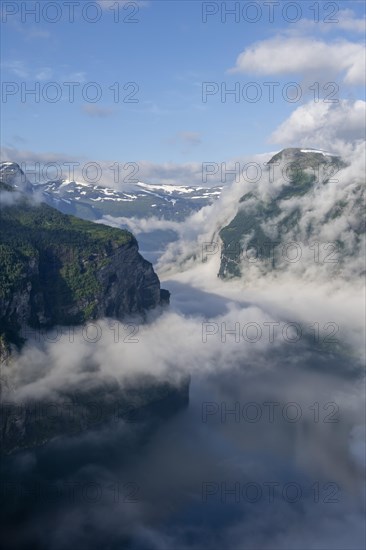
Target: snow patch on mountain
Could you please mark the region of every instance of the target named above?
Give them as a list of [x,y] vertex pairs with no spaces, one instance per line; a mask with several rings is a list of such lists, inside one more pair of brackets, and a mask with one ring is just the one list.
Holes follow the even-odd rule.
[[301,149],[300,152],[305,153],[312,153],[321,154],[324,156],[330,156],[334,157],[337,156],[333,154],[325,151],[312,149]]

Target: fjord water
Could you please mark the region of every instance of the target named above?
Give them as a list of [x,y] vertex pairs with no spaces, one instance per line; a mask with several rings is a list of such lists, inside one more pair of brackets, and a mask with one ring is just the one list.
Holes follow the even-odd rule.
[[[173,294],[169,319],[170,331],[163,322],[155,335],[160,339],[181,338],[181,345],[170,353],[171,368],[185,369],[192,374],[189,405],[172,417],[154,424],[116,422],[83,435],[55,440],[44,447],[19,453],[2,464],[8,480],[3,518],[8,521],[4,540],[10,548],[64,548],[66,544],[79,548],[143,549],[178,548],[243,548],[248,549],[303,548],[304,537],[308,548],[328,548],[331,541],[341,541],[343,547],[361,548],[363,538],[361,441],[362,435],[362,393],[358,359],[340,357],[331,350],[321,351],[307,342],[254,345],[228,337],[225,344],[218,337],[205,345],[202,341],[202,318],[244,323],[243,302],[251,313],[248,318],[260,320],[269,297],[254,305],[249,297],[259,290],[236,292],[237,301],[219,293],[211,285],[205,290],[177,276],[164,284]],[[10,485],[21,476],[22,480],[22,498]],[[189,341],[191,348],[183,358],[175,355]],[[22,531],[16,531],[17,522],[22,523]],[[333,309],[340,306],[334,298]]]

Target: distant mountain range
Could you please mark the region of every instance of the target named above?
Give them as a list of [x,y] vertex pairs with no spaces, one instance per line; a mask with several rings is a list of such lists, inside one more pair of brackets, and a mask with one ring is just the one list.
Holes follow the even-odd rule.
[[16,188],[30,192],[38,192],[42,197],[43,201],[64,213],[78,216],[84,219],[93,220],[101,219],[105,215],[116,217],[130,217],[145,218],[154,216],[165,219],[178,221],[184,219],[192,213],[209,204],[220,196],[222,190],[222,186],[212,187],[182,186],[150,184],[140,182],[132,184],[125,184],[122,190],[118,190],[100,185],[64,179],[53,180],[45,183],[32,184],[17,163],[9,162],[0,163],[0,179]]
[[[346,267],[349,273],[361,273],[363,264],[360,260],[360,252],[365,236],[362,208],[364,197],[364,184],[361,177],[356,181],[346,175],[347,181],[339,182],[339,174],[347,166],[340,157],[318,149],[287,148],[274,155],[264,167],[259,181],[243,181],[243,192],[232,220],[219,231],[221,246],[221,262],[219,272],[221,278],[246,276],[246,270],[255,264],[264,273],[274,268],[292,268],[294,263],[282,255],[282,247],[292,242],[300,243],[307,248],[308,258],[319,256],[317,264],[337,264],[331,268],[339,271]],[[0,179],[15,189],[34,194],[42,201],[62,212],[92,221],[100,220],[104,217],[126,218],[117,224],[129,228],[128,219],[133,217],[143,219],[155,216],[160,219],[182,221],[195,212],[212,203],[220,197],[223,186],[207,187],[150,184],[141,182],[130,184],[119,190],[80,181],[56,180],[32,185],[18,164],[10,162],[0,163]],[[151,229],[138,234],[140,246],[151,261],[155,261],[167,244],[178,239],[178,234],[172,229]]]

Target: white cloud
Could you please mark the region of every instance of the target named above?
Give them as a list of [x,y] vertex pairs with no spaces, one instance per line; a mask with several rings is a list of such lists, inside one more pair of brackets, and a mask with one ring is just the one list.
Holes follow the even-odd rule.
[[349,31],[356,33],[365,33],[366,27],[366,21],[365,17],[361,18],[358,18],[353,10],[347,9],[340,10],[331,18],[334,22],[329,20],[326,15],[322,20],[317,21],[313,19],[304,19],[299,21],[297,27],[297,31],[304,29],[305,30],[314,30],[326,33],[334,31],[339,32],[340,30]]
[[317,147],[337,152],[344,147],[344,142],[354,142],[361,139],[365,139],[365,126],[366,104],[363,100],[352,101],[348,100],[341,100],[337,103],[310,102],[297,108],[273,133],[270,139],[274,143],[282,144],[287,147],[292,146]]
[[346,83],[354,85],[365,83],[365,45],[345,40],[339,40],[328,43],[308,37],[288,37],[278,36],[274,38],[258,42],[247,48],[238,56],[235,67],[229,71],[239,73],[244,72],[267,75],[282,75],[300,73],[308,76],[315,75],[320,75],[325,78],[334,78],[341,73]]
[[[106,224],[115,227],[122,228],[127,226],[130,231],[136,236],[142,233],[148,233],[157,230],[169,230],[179,232],[180,228],[182,224],[180,222],[158,218],[154,216],[149,218],[119,217],[107,215],[96,222],[99,223]],[[157,243],[157,247],[159,247],[161,243]]]
[[[338,20],[336,26],[339,29],[350,31],[354,32],[365,33],[366,29],[366,17],[361,18],[357,18],[353,10],[347,9],[343,9],[345,10],[340,10],[337,14],[337,18]],[[324,26],[329,27],[329,23],[324,23]]]
[[366,20],[365,16],[362,18],[357,18],[352,10],[348,9],[344,9],[339,11],[337,15],[338,21],[336,26],[340,29],[347,30],[355,32],[365,33],[366,27]]

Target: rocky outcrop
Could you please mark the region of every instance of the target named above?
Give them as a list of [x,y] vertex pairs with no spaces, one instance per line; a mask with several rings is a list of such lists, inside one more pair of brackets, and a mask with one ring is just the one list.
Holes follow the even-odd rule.
[[6,391],[0,404],[0,449],[2,453],[7,454],[44,444],[57,437],[66,436],[74,436],[88,430],[94,430],[123,421],[129,424],[140,423],[151,423],[170,416],[188,405],[190,377],[183,377],[178,380],[158,380],[145,375],[122,387],[116,381],[105,383],[98,382],[93,389],[86,391],[79,388],[72,392],[60,392],[58,399],[53,401],[41,400],[29,400],[18,404],[7,399],[7,395],[12,396]]
[[35,206],[26,202],[22,204],[3,207],[0,211],[0,254],[3,265],[0,274],[0,333],[6,334],[9,339],[18,344],[17,335],[22,327],[47,328],[57,325],[77,325],[92,319],[111,317],[121,320],[131,314],[143,314],[148,310],[169,303],[169,292],[161,290],[159,280],[151,264],[139,254],[137,241],[131,233],[78,219],[61,213],[44,204]]
[[61,388],[52,404],[41,400],[18,402],[7,370],[12,368],[10,358],[12,345],[22,348],[25,333],[22,328],[50,329],[55,326],[80,325],[90,320],[106,317],[122,320],[128,316],[137,314],[143,319],[147,311],[169,303],[169,292],[160,288],[160,282],[151,264],[140,255],[136,238],[129,232],[86,221],[64,214],[44,204],[37,203],[25,193],[11,186],[12,174],[10,166],[6,184],[0,181],[0,191],[4,199],[0,204],[0,368],[0,447],[2,452],[9,453],[45,443],[57,436],[70,435],[94,428],[101,424],[122,419],[129,422],[131,417],[145,421],[156,415],[170,414],[188,403],[189,381],[186,377],[172,381],[168,376],[158,379],[145,376],[136,378],[127,385],[96,378],[92,388],[69,387],[65,391]]
[[23,263],[21,275],[12,291],[0,297],[0,327],[12,335],[26,325],[37,328],[49,328],[58,324],[64,325],[79,324],[92,319],[110,317],[122,320],[128,315],[145,312],[169,301],[168,292],[160,290],[160,282],[151,264],[140,255],[135,239],[131,239],[128,243],[114,247],[110,250],[105,250],[86,258],[76,251],[71,252],[79,255],[71,260],[77,275],[89,279],[94,289],[90,292],[81,288],[75,289],[64,273],[68,268],[68,257],[63,254],[63,249],[40,250],[36,257],[28,259]]
[[[7,340],[3,335],[0,335],[0,368],[2,364],[7,364],[10,358],[11,354],[11,348],[8,341]],[[1,380],[0,382],[0,387],[1,385]]]
[[159,280],[150,263],[144,259],[138,252],[137,242],[133,239],[129,244],[117,248],[108,258],[108,264],[97,270],[96,277],[100,284],[101,292],[97,298],[94,313],[96,317],[106,316],[121,319],[128,313],[143,312],[162,304],[162,293]]
[[[260,181],[254,183],[246,182],[245,191],[238,204],[237,212],[229,224],[220,230],[221,248],[221,262],[218,276],[222,278],[243,277],[252,269],[252,275],[259,272],[266,274],[275,271],[282,272],[297,269],[297,276],[302,276],[307,267],[309,276],[339,277],[362,276],[362,263],[357,259],[362,257],[362,248],[365,231],[362,209],[364,198],[364,187],[361,181],[353,181],[351,177],[344,181],[340,171],[347,166],[340,158],[325,152],[310,149],[288,148],[273,156],[262,173]],[[297,256],[294,261],[290,254]]]
[[31,183],[28,179],[24,172],[21,168],[17,163],[9,162],[2,162],[0,165],[0,180],[4,183],[10,186],[14,189],[21,192],[26,193],[33,194],[33,187]]

